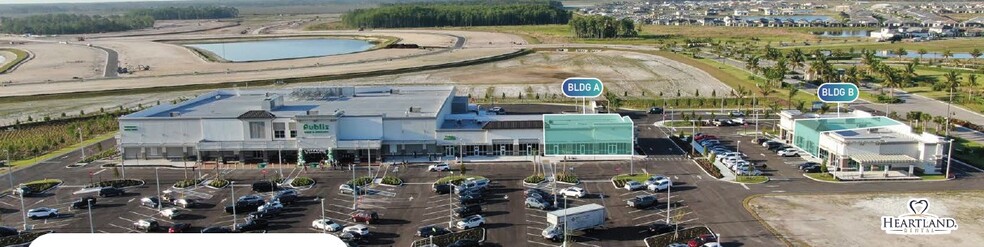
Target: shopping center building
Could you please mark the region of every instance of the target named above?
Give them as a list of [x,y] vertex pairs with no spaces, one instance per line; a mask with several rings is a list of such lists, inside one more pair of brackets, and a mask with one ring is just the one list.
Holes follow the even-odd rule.
[[780,112],[780,136],[783,140],[815,158],[827,161],[831,171],[856,171],[860,173],[867,171],[898,171],[904,174],[912,174],[918,169],[927,174],[938,174],[948,147],[942,137],[925,132],[917,133],[908,125],[886,117],[874,116],[867,112],[857,110],[839,114],[827,114],[805,113],[795,110],[788,110]]
[[[436,158],[447,156],[521,156],[542,154],[543,138],[543,115],[498,115],[469,103],[468,97],[456,96],[456,89],[450,86],[424,87],[346,87],[342,86],[252,90],[218,90],[178,104],[157,106],[120,118],[120,144],[126,165],[159,161],[170,162],[183,161],[260,163],[265,162],[297,163],[299,153],[304,161],[366,162],[371,156],[374,162],[396,157]],[[607,118],[621,122],[620,118]]]

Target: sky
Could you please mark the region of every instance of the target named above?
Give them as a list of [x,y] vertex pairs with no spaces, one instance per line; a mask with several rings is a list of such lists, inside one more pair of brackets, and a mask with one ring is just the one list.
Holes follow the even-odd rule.
[[0,0],[0,4],[21,4],[44,3],[87,3],[110,2],[136,2],[141,1],[139,2],[148,1],[176,1],[174,0]]

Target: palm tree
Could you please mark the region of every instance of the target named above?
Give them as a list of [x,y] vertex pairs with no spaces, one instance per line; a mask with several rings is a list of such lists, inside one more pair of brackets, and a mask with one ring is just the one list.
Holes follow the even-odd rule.
[[746,69],[750,70],[753,74],[757,74],[757,70],[758,72],[760,68],[759,65],[759,57],[755,56],[751,56],[746,59]]
[[914,84],[914,79],[917,75],[915,71],[915,64],[911,63],[905,65],[903,76],[903,82],[908,86],[913,86]]
[[922,48],[917,51],[918,55],[919,54],[921,60],[924,57],[922,56],[926,54],[929,52],[925,49]]
[[978,48],[974,48],[970,53],[971,57],[972,56],[976,61],[978,57],[982,56],[982,51]]
[[847,69],[845,73],[847,78],[847,81],[854,84],[858,86],[861,86],[861,78],[864,77],[860,74],[863,73],[857,69],[857,67],[852,66]]
[[798,93],[799,89],[798,85],[796,84],[791,84],[788,86],[787,103],[787,108],[791,108],[792,106],[792,101],[796,94]]
[[767,83],[758,83],[757,86],[760,92],[763,96],[767,98],[774,90],[773,90],[771,85]]
[[861,63],[867,66],[867,69],[869,73],[871,72],[875,72],[875,68],[878,66],[879,62],[876,58],[875,54],[873,51],[867,50],[862,52]]
[[894,88],[901,86],[902,79],[898,72],[888,66],[884,73],[885,80],[883,82],[885,87],[889,89],[889,94],[891,98],[894,98]]
[[953,56],[952,52],[949,50],[944,50],[944,53],[943,51],[942,55],[944,59],[944,60],[948,60],[948,58]]
[[977,74],[972,73],[967,76],[967,83],[966,85],[968,89],[970,95],[970,99],[973,100],[974,96],[974,92],[976,91],[978,86],[977,79]]
[[949,90],[949,100],[948,104],[952,103],[953,99],[953,92],[957,90],[959,88],[960,84],[960,79],[961,79],[958,73],[954,71],[950,71],[946,74],[944,74],[944,78],[946,79],[946,86]]
[[895,53],[901,61],[902,59],[902,57],[908,55],[908,53],[904,48],[900,47],[895,52]]
[[932,121],[936,124],[936,131],[937,133],[941,131],[942,125],[943,127],[946,121],[946,118],[942,116],[935,116]]
[[804,55],[801,49],[799,48],[794,48],[791,52],[787,54],[787,57],[790,63],[791,64],[789,64],[792,70],[796,70],[796,68],[799,68],[804,66]]

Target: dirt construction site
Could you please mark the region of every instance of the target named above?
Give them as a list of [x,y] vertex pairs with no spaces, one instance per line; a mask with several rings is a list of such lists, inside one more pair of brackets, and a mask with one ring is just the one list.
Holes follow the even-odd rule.
[[[752,211],[760,216],[765,224],[774,229],[794,246],[979,246],[984,240],[984,217],[980,213],[980,205],[984,204],[984,192],[975,191],[971,192],[951,192],[896,194],[853,194],[831,195],[768,195],[751,199],[748,204]],[[911,198],[925,198],[931,203],[926,213],[957,219],[959,229],[950,234],[938,235],[900,235],[888,234],[881,229],[881,216],[897,216],[909,213],[907,201]]]

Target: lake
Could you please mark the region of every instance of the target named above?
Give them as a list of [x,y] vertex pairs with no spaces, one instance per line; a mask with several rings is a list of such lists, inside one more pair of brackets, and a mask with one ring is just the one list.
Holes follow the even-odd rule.
[[[942,52],[928,52],[922,56],[922,58],[929,59],[943,59]],[[973,58],[969,53],[963,52],[952,52],[952,56],[949,58],[962,59],[968,59]],[[885,50],[876,52],[876,56],[883,57],[893,58],[897,58],[894,52]],[[907,51],[907,55],[903,57],[912,58],[918,58],[921,56],[915,51]]]
[[237,62],[266,61],[273,60],[314,57],[334,55],[358,52],[367,50],[373,47],[373,44],[366,40],[313,38],[311,39],[283,39],[248,41],[237,41],[210,43],[184,44],[186,46],[209,51],[228,61]]
[[812,34],[824,37],[869,37],[872,31],[866,30],[857,30],[855,31],[830,31],[816,32],[812,32]]

